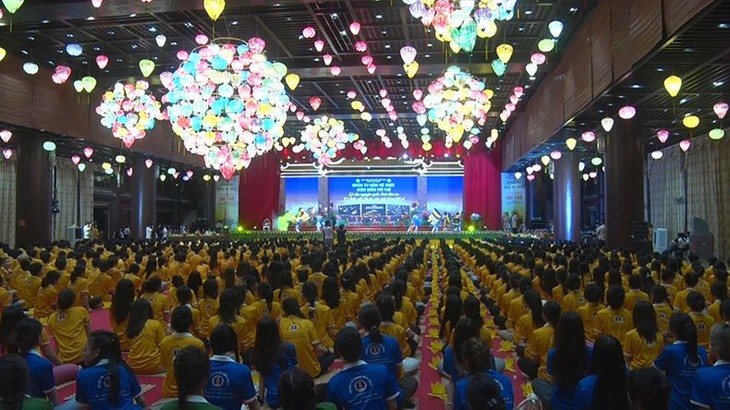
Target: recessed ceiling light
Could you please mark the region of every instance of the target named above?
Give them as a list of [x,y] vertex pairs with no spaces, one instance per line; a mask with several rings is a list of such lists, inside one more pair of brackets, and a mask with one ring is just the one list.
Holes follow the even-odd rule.
[[148,29],[148,31],[153,32],[153,33],[156,32],[157,32],[157,31],[156,27],[152,26],[151,25]]
[[382,19],[383,16],[380,14],[376,14],[375,17],[377,19]]
[[638,89],[642,88],[642,85],[638,84],[635,84],[631,85],[631,88],[634,89]]
[[133,13],[128,16],[131,18],[133,18],[137,16],[137,14],[135,13]]
[[116,61],[121,63],[123,60],[121,58],[117,58]]
[[725,29],[730,28],[730,24],[726,23],[719,23],[718,26],[718,28]]
[[58,55],[59,54],[63,54],[65,52],[62,50],[57,50]]
[[713,83],[712,83],[714,87],[718,87],[723,85],[724,83],[724,81],[713,81]]
[[172,46],[177,46],[178,43],[174,41],[169,44]]
[[72,38],[74,37],[73,33],[68,33],[66,34],[67,38]]
[[98,46],[94,46],[93,49],[95,51],[100,51],[100,47]]
[[112,30],[108,30],[107,33],[109,35],[113,35],[116,33]]
[[314,60],[316,62],[320,61],[321,60],[317,57],[315,57]]
[[432,56],[430,54],[426,54],[425,57],[425,58],[429,58]]
[[392,59],[392,57],[393,56],[389,55],[385,58],[390,59]]
[[231,20],[230,25],[234,26],[238,25],[239,22],[236,20],[233,21],[232,22]]
[[433,44],[432,43],[428,43],[427,46],[428,47],[433,47]]
[[385,47],[386,49],[390,49],[392,47],[388,44],[386,44]]
[[331,13],[330,16],[332,19],[336,19],[338,18],[338,14],[336,13]]
[[517,29],[521,32],[524,31],[524,27],[520,27]]
[[53,61],[49,60],[48,59],[48,63],[51,65],[55,65],[55,63]]
[[27,50],[22,50],[21,52],[26,55],[28,55],[29,54]]
[[131,47],[133,49],[137,49],[138,47],[138,45],[136,44],[132,44]]
[[88,63],[89,62],[85,60],[83,61],[82,62],[83,65],[87,65]]
[[47,20],[42,20],[41,23],[46,24],[47,24],[51,21]]
[[687,102],[689,99],[686,97],[685,97],[681,99],[679,103],[679,104],[683,104]]
[[683,50],[684,52],[691,53],[695,51],[694,49],[690,48],[684,48]]
[[657,70],[655,71],[662,72],[666,71],[664,68],[660,67],[659,67],[655,69]]
[[95,20],[95,17],[94,16],[90,16],[85,20],[91,21]]
[[28,38],[27,39],[31,41],[35,40],[35,37],[31,35],[30,35],[26,37]]
[[386,30],[382,30],[381,33],[383,34],[387,34],[387,31]]
[[574,7],[572,7],[568,10],[573,13],[577,12],[578,8]]
[[525,10],[524,13],[526,15],[530,15],[534,12],[531,10]]
[[348,33],[344,30],[341,30],[340,33],[341,36],[346,36],[347,34]]
[[186,22],[185,21],[184,26],[188,28],[192,28],[194,27],[192,23],[188,22]]

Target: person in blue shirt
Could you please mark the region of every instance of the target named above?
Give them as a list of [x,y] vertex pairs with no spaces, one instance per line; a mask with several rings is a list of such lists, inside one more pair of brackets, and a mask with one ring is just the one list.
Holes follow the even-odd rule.
[[127,409],[140,409],[145,408],[142,390],[131,368],[123,361],[118,337],[115,333],[106,331],[94,331],[89,336],[83,357],[86,368],[80,371],[77,376],[76,391],[75,399],[82,409],[89,408],[96,410]]
[[466,390],[467,402],[472,409],[495,410],[503,410],[507,409],[505,400],[501,393],[501,385],[489,375],[484,373],[480,373],[471,377]]
[[586,347],[586,342],[583,321],[577,313],[570,311],[561,315],[558,321],[554,337],[554,347],[549,350],[547,357],[547,373],[552,377],[551,398],[547,401],[541,393],[548,383],[541,379],[534,379],[533,384],[533,390],[541,399],[550,403],[550,408],[554,410],[571,410],[573,406],[573,399],[577,383],[587,374],[590,358],[590,349]]
[[593,355],[591,359],[590,374],[584,378],[578,383],[574,396],[574,410],[629,410],[629,405],[627,393],[626,370],[625,361],[621,344],[615,337],[608,335],[602,335],[596,341],[593,348]]
[[[283,373],[280,379],[278,388],[281,410],[338,410],[334,404],[327,402],[323,402],[317,403],[314,382],[311,376],[307,373],[297,368],[294,368]],[[325,386],[321,384],[318,386]]]
[[474,320],[464,317],[458,321],[452,333],[452,343],[445,347],[443,353],[443,358],[441,366],[441,374],[449,378],[453,384],[460,380],[461,374],[456,361],[456,350],[460,350],[463,345],[463,342],[470,338],[478,338],[480,329],[478,325]]
[[335,341],[335,350],[342,358],[345,363],[341,371],[333,376],[329,382],[327,389],[327,400],[335,404],[340,410],[396,410],[398,406],[397,399],[400,394],[400,389],[395,379],[385,366],[378,364],[368,364],[360,359],[363,348],[359,332],[351,327],[345,327],[336,334]]
[[407,376],[402,378],[402,352],[396,339],[390,336],[382,334],[379,329],[381,321],[381,316],[378,309],[375,305],[369,304],[361,307],[358,317],[358,321],[362,329],[367,331],[362,339],[362,352],[361,359],[367,363],[372,364],[380,364],[384,365],[398,382],[402,394],[399,395],[398,402],[399,407],[403,406],[406,400],[410,399],[415,393],[418,387],[418,380],[413,376]]
[[9,347],[10,353],[16,353],[24,359],[29,369],[29,394],[33,397],[47,399],[55,405],[59,404],[57,398],[55,380],[53,370],[53,365],[49,360],[42,356],[38,350],[43,326],[38,320],[30,318],[25,318],[18,322],[14,330],[14,334]]
[[668,407],[670,391],[670,386],[667,377],[657,368],[649,367],[651,368],[641,368],[631,371],[628,376],[628,393],[632,409],[649,410],[666,410]]
[[295,347],[291,344],[283,341],[280,336],[278,324],[275,320],[268,317],[262,317],[257,324],[255,341],[253,351],[253,361],[255,369],[259,372],[261,379],[259,386],[259,401],[265,401],[272,408],[279,408],[278,385],[281,375],[287,370],[297,367],[298,363]]
[[243,364],[238,363],[239,358],[238,351],[238,341],[234,330],[229,326],[221,324],[214,328],[210,338],[210,345],[213,355],[210,360],[210,375],[204,391],[204,396],[211,404],[216,405],[226,410],[240,410],[243,404],[247,405],[250,410],[255,410],[259,408],[256,398],[256,392],[252,379],[250,368]]
[[692,384],[698,369],[704,366],[707,361],[707,354],[705,349],[697,344],[697,330],[689,315],[679,312],[672,315],[669,321],[669,331],[676,341],[671,345],[665,346],[662,352],[655,360],[654,365],[666,374],[671,386],[670,395],[670,407],[674,410],[695,410],[694,406],[689,403],[692,390]]
[[710,335],[710,360],[716,359],[713,366],[698,369],[692,385],[691,403],[701,408],[716,409],[730,409],[730,325],[724,323],[713,326]]
[[473,376],[479,374],[487,374],[499,385],[501,394],[505,404],[504,409],[511,410],[514,406],[513,387],[511,381],[508,377],[497,372],[493,368],[493,363],[489,346],[478,338],[470,338],[465,341],[456,356],[458,365],[464,370],[464,375],[457,381],[454,387],[453,406],[453,410],[474,410],[481,409],[481,406],[476,408],[471,407],[467,400],[467,388]]

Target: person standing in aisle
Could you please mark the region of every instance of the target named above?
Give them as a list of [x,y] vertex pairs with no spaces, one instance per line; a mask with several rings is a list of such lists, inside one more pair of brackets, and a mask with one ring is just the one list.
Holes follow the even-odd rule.
[[334,247],[334,231],[331,224],[331,221],[327,220],[323,229],[322,230],[324,238],[325,249],[332,250]]

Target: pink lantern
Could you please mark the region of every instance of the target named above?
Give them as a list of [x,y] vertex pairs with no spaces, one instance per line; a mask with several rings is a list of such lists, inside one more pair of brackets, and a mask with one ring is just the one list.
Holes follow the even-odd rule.
[[341,74],[341,68],[338,66],[334,66],[330,67],[330,72],[333,76],[337,76]]
[[366,51],[368,47],[366,42],[362,41],[358,41],[355,43],[355,47],[356,51],[360,52],[364,52]]
[[316,111],[320,108],[321,104],[321,100],[319,97],[315,96],[314,96],[309,99],[309,101],[310,105],[314,111]]
[[546,59],[545,55],[541,53],[535,53],[531,55],[531,62],[536,65],[541,65],[541,64],[545,63]]
[[63,65],[55,66],[55,71],[52,76],[52,80],[57,84],[62,84],[66,82],[71,74],[71,68],[67,66]]
[[176,56],[178,59],[179,60],[183,61],[187,60],[189,56],[188,52],[184,50],[181,50],[177,52]]
[[151,159],[146,159],[145,161],[145,165],[148,169],[152,167],[153,163],[153,160]]
[[93,7],[98,8],[100,8],[102,4],[103,0],[91,0]]
[[303,120],[304,116],[305,115],[303,111],[297,111],[295,115],[296,115],[297,119],[301,121]]
[[74,165],[78,165],[81,160],[80,156],[75,154],[71,157],[71,159],[74,164]]
[[359,34],[361,27],[360,23],[356,22],[352,22],[349,26],[350,30],[353,35],[355,35]]
[[127,177],[132,177],[133,173],[133,168],[129,167],[131,168],[127,168],[126,173],[129,176]]
[[313,27],[309,26],[308,26],[304,28],[302,32],[303,37],[309,39],[314,37],[316,33],[315,29]]
[[550,153],[550,158],[554,160],[559,160],[562,156],[562,155],[561,151],[555,150]]
[[323,60],[326,66],[329,66],[331,63],[333,59],[333,56],[330,54],[324,54],[323,56]]
[[379,90],[379,94],[381,98],[385,98],[386,97],[388,93],[386,89],[385,90],[384,88]]
[[10,140],[12,136],[12,132],[9,130],[4,130],[0,131],[0,140],[1,138],[3,142],[6,143]]
[[513,112],[517,109],[516,108],[515,104],[514,104],[510,102],[505,105],[505,107],[508,111]]
[[354,90],[350,90],[349,92],[348,90],[347,96],[349,99],[353,99],[356,98],[357,94]]
[[405,46],[400,49],[400,55],[405,65],[406,64],[410,64],[414,61],[417,54],[417,50],[414,47],[410,46]]
[[516,96],[519,98],[521,98],[524,93],[524,91],[523,87],[518,86],[516,87],[515,87],[513,91],[515,96]]
[[423,91],[420,89],[415,89],[413,92],[413,96],[417,101],[421,99],[423,95]]
[[98,55],[95,59],[96,62],[98,67],[103,70],[108,64],[109,60],[109,59],[106,55],[102,54]]
[[3,151],[3,155],[5,159],[10,159],[12,155],[12,150],[9,148],[5,148]]
[[535,179],[535,175],[533,174],[528,174],[527,177],[528,180],[531,181]]
[[92,147],[87,147],[85,148],[84,148],[83,152],[87,159],[91,158],[91,155],[92,157],[94,151]]
[[584,141],[589,143],[595,141],[596,137],[595,133],[591,131],[586,131],[581,134],[581,139]]
[[681,150],[686,153],[689,149],[691,145],[691,141],[689,139],[685,139],[685,140],[680,141],[679,145]]
[[192,170],[188,170],[186,171],[186,175],[188,178],[192,178],[192,177],[194,173]]
[[209,39],[206,35],[201,33],[195,36],[195,42],[199,45],[204,45],[208,43]]
[[374,74],[374,73],[376,70],[376,65],[372,63],[371,63],[367,66],[367,70],[370,74]]
[[619,117],[627,120],[633,118],[636,114],[636,108],[630,105],[627,105],[622,107],[619,110]]
[[722,120],[725,116],[728,110],[728,104],[724,102],[716,103],[713,107],[713,109],[718,118]]
[[668,139],[670,134],[669,135],[669,131],[665,129],[662,129],[657,132],[657,136],[659,140],[661,143],[665,143]]
[[319,39],[315,41],[314,44],[315,49],[319,52],[323,51],[324,46],[325,44],[323,40]]
[[511,95],[509,98],[511,103],[513,104],[517,104],[519,101],[519,97],[518,97],[515,95]]
[[366,66],[370,65],[373,61],[373,57],[370,55],[364,55],[361,59],[361,63]]

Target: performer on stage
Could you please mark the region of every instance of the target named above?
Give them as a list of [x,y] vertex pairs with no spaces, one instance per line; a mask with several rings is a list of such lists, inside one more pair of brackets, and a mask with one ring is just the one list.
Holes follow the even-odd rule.
[[301,226],[303,219],[306,214],[306,212],[300,207],[295,216],[295,231],[297,232],[301,232]]

